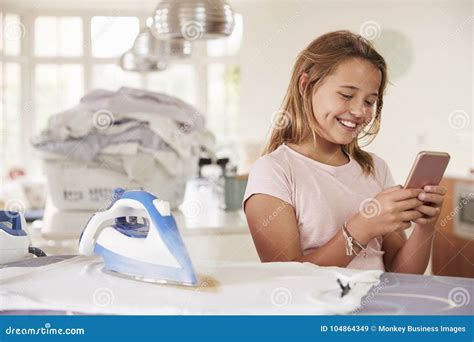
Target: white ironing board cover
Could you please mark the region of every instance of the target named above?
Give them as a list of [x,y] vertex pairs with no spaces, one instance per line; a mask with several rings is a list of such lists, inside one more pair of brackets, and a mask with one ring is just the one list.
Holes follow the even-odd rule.
[[[372,287],[378,285],[382,272],[377,270],[364,271],[334,267],[319,267],[309,263],[286,262],[270,263],[250,263],[206,262],[195,266],[202,284],[197,287],[176,286],[148,283],[127,279],[104,273],[102,259],[97,256],[88,257],[79,256],[59,262],[39,267],[9,267],[0,269],[0,310],[63,310],[91,314],[158,315],[284,315],[347,314],[359,308],[362,299]],[[343,284],[349,283],[351,290],[342,298],[337,278],[341,279]]]

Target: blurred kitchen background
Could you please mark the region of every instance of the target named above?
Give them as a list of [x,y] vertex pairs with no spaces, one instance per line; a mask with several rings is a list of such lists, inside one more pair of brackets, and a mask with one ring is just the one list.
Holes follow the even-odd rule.
[[0,75],[1,99],[0,124],[0,204],[4,209],[23,211],[30,223],[28,229],[32,240],[49,254],[76,253],[78,235],[91,213],[105,208],[113,187],[144,188],[170,201],[193,259],[258,260],[240,205],[249,167],[258,157],[283,99],[296,55],[314,38],[329,31],[346,29],[359,33],[372,41],[388,61],[391,82],[386,93],[380,134],[367,148],[386,160],[396,181],[403,184],[416,155],[421,150],[447,151],[452,157],[444,181],[449,191],[439,224],[432,261],[427,273],[474,277],[473,103],[473,1],[330,1],[262,0],[202,1],[98,0],[94,1],[2,0],[0,17],[1,39]]

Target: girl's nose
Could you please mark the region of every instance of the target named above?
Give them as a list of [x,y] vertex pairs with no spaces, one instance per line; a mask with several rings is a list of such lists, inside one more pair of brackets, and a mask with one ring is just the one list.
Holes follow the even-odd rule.
[[358,117],[362,117],[364,114],[364,108],[363,104],[361,104],[354,102],[351,107],[351,111],[350,109],[351,114]]

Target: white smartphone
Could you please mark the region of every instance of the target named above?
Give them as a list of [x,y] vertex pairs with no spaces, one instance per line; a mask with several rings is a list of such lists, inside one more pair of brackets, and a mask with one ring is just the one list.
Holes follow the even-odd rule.
[[445,152],[421,151],[418,154],[407,178],[404,188],[412,188],[423,189],[427,185],[438,185],[441,181],[450,159],[450,155]]

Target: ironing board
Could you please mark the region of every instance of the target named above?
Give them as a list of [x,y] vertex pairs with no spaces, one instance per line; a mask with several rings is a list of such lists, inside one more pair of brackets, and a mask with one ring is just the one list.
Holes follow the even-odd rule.
[[[474,279],[453,277],[415,275],[392,273],[382,273],[380,286],[372,288],[362,301],[362,307],[353,314],[360,315],[474,315],[474,306],[468,300],[474,296]],[[24,262],[11,263],[7,266],[37,267],[65,260],[74,256],[53,256],[42,258],[37,258]],[[10,311],[0,311],[0,315],[61,315],[70,314],[72,312],[43,310],[12,310]],[[467,299],[455,306],[449,305],[449,299],[456,295],[468,294]],[[73,312],[79,316],[82,312]]]

